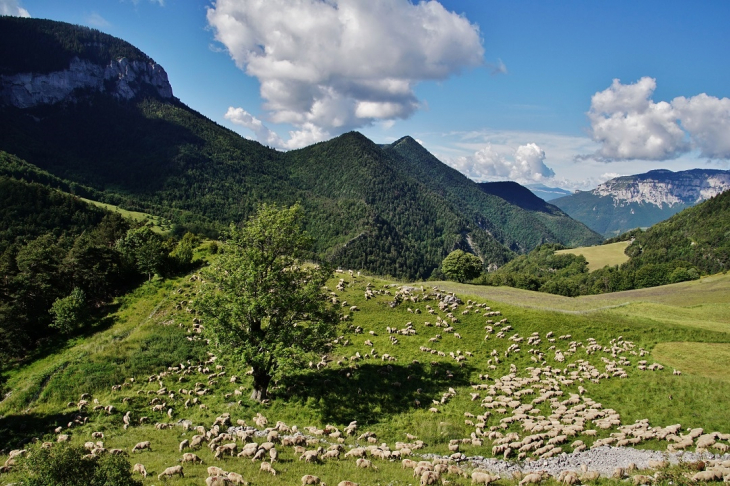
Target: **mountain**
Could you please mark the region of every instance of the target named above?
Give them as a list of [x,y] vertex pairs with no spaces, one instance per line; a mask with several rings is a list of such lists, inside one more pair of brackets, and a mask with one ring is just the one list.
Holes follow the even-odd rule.
[[685,171],[675,172],[667,170],[656,170],[641,174],[614,178],[600,185],[592,191],[580,191],[575,194],[556,199],[552,202],[572,217],[582,222],[595,231],[607,236],[613,236],[638,227],[648,227],[698,203],[725,191],[730,188],[730,171],[705,169],[694,169]]
[[546,201],[550,201],[554,199],[572,194],[572,192],[566,189],[549,187],[542,184],[528,184],[524,187],[526,187],[531,191],[537,196]]
[[0,17],[0,149],[16,157],[26,174],[42,174],[46,183],[72,193],[135,210],[153,213],[175,222],[177,235],[187,230],[214,236],[229,223],[245,220],[262,201],[286,205],[301,201],[306,211],[305,227],[315,239],[315,255],[338,265],[406,278],[426,279],[452,249],[462,248],[480,255],[486,264],[502,265],[515,255],[548,241],[570,245],[591,244],[599,239],[595,233],[563,216],[527,210],[480,190],[476,184],[442,163],[409,137],[382,147],[355,132],[299,150],[282,153],[246,139],[202,116],[174,97],[164,69],[145,54],[125,42],[92,29],[52,21]]

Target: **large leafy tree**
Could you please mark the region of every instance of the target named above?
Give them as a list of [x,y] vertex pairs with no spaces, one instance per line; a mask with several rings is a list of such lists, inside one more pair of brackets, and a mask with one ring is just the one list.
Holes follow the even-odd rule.
[[481,274],[483,264],[480,258],[475,255],[459,250],[455,250],[448,255],[442,262],[442,271],[449,279],[461,282],[474,279]]
[[301,230],[302,208],[298,204],[285,209],[274,205],[262,205],[251,219],[241,228],[231,225],[217,259],[203,271],[205,283],[195,304],[219,347],[252,368],[253,380],[252,400],[262,401],[266,398],[269,384],[278,371],[297,362],[299,358],[309,353],[323,350],[326,343],[334,337],[339,316],[330,304],[324,286],[333,273],[326,267],[303,262],[313,241]]

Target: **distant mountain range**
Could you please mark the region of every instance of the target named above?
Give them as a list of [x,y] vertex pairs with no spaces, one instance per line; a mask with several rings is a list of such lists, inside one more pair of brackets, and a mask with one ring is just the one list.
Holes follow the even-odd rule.
[[541,184],[528,184],[524,187],[526,187],[537,196],[546,201],[550,201],[554,199],[572,194],[572,192],[568,190],[560,188],[549,187],[545,185]]
[[502,265],[516,254],[526,252],[545,242],[572,246],[599,243],[602,237],[558,210],[504,192],[501,196],[490,193],[437,159],[409,136],[383,147],[354,132],[295,151],[281,153],[244,138],[212,122],[175,98],[164,69],[132,45],[92,29],[46,20],[0,17],[0,150],[15,156],[13,169],[0,165],[0,174],[11,176],[21,166],[23,177],[82,196],[160,215],[175,222],[178,233],[188,230],[213,235],[230,223],[245,220],[262,201],[288,205],[300,200],[306,211],[305,227],[315,239],[315,255],[335,264],[403,278],[427,279],[451,250],[461,248],[478,254],[486,264]]
[[685,209],[730,189],[730,171],[706,169],[693,169],[688,171],[673,172],[669,170],[655,170],[642,174],[614,178],[600,185],[592,191],[580,191],[571,195],[552,200],[552,203],[560,208],[572,217],[582,222],[595,231],[608,237],[616,235],[638,227],[645,228],[664,220]]

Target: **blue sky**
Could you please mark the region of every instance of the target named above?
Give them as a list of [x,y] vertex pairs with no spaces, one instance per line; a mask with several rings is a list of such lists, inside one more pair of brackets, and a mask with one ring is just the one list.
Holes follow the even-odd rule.
[[0,13],[29,15],[91,26],[133,43],[166,69],[175,95],[195,110],[244,136],[281,149],[295,148],[355,129],[381,144],[410,134],[445,162],[476,180],[513,180],[571,188],[590,188],[614,175],[638,173],[653,169],[730,168],[730,2],[620,1],[535,1],[447,0],[423,2],[400,0],[119,0],[0,0]]

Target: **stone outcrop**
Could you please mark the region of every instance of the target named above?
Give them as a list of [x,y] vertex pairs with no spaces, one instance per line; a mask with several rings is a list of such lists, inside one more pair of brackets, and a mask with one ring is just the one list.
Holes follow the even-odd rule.
[[0,103],[21,108],[28,108],[40,105],[53,104],[64,101],[76,101],[82,93],[95,92],[106,93],[120,100],[129,100],[143,94],[156,96],[165,99],[173,99],[173,93],[166,73],[161,66],[150,61],[130,61],[124,58],[113,61],[106,65],[101,65],[74,57],[67,69],[46,74],[24,73],[0,76]]
[[605,182],[591,192],[596,196],[610,196],[613,200],[615,206],[622,206],[632,203],[650,204],[660,207],[672,207],[676,205],[693,205],[708,199],[730,189],[730,171],[694,169],[689,171],[675,172],[664,170],[658,170],[635,176],[619,177]]

